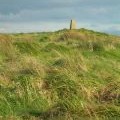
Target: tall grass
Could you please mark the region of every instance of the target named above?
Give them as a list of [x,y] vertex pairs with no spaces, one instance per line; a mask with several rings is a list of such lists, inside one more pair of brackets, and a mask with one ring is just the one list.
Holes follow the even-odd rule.
[[13,41],[11,36],[7,35],[0,35],[0,53],[4,56],[10,58],[14,57],[15,55],[16,49],[13,45]]
[[0,35],[0,119],[3,120],[60,120],[68,120],[119,120],[120,118],[120,89],[119,91],[120,83],[120,68],[119,70],[120,62],[119,64],[120,54],[119,52],[120,48],[120,39],[119,37],[96,32],[83,29],[75,31],[64,30],[51,33],[42,33],[7,35]]

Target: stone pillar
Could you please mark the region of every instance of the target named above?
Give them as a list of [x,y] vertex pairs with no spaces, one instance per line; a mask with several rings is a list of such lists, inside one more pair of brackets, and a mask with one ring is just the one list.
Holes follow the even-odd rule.
[[76,29],[77,24],[75,20],[71,20],[70,25],[70,30],[75,29]]

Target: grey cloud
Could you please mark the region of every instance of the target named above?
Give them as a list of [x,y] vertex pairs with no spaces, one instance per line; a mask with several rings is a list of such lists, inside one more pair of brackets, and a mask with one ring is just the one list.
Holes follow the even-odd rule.
[[[51,30],[60,29],[68,26],[69,22],[72,18],[76,19],[79,25],[79,27],[84,27],[93,29],[106,31],[107,27],[108,29],[110,28],[110,24],[114,24],[114,31],[120,31],[117,27],[117,24],[119,28],[120,20],[120,16],[119,12],[120,4],[120,0],[0,0],[0,32],[3,31],[22,31],[29,31],[34,30],[32,31],[41,30],[46,30],[43,26],[47,24],[51,29]],[[41,26],[37,27],[37,23],[40,24],[44,24]],[[49,29],[47,28],[46,28],[47,31]],[[31,27],[28,26],[31,25]],[[105,25],[106,27],[103,26]]]
[[2,13],[6,13],[7,14],[11,12],[15,13],[25,9],[35,10],[38,9],[42,10],[43,9],[48,9],[59,8],[70,7],[74,6],[78,6],[77,2],[78,3],[80,3],[83,1],[79,0],[74,0],[74,2],[71,0],[63,0],[59,1],[55,0],[3,0],[5,1],[0,1],[0,10]]
[[33,10],[38,9],[46,9],[61,8],[70,7],[74,7],[74,8],[82,6],[85,7],[97,7],[95,6],[100,7],[98,6],[107,7],[118,7],[116,6],[120,7],[119,2],[119,0],[103,0],[105,1],[101,0],[73,0],[75,1],[71,0],[0,0],[0,11],[3,13],[9,13],[11,12],[15,13],[25,9],[29,9]]

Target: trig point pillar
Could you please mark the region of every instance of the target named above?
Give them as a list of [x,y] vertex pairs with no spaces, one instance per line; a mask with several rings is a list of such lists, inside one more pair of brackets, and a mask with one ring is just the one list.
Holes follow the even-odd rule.
[[70,30],[75,29],[77,28],[77,24],[75,20],[71,20],[70,25]]

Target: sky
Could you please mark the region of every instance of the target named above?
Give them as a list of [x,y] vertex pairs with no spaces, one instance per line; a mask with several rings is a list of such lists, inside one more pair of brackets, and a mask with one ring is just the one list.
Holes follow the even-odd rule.
[[9,33],[30,32],[34,32],[49,31],[53,31],[65,28],[69,28],[71,19],[75,19],[77,22],[77,28],[83,28],[90,29],[98,31],[106,32],[120,35],[120,11],[119,13],[120,7],[120,0],[0,0],[0,33]]

